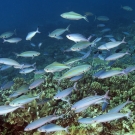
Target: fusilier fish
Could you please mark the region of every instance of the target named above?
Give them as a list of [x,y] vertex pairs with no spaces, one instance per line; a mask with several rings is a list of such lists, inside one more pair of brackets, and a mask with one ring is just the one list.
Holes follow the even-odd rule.
[[63,79],[75,77],[74,76],[82,75],[81,74],[86,72],[89,70],[90,70],[91,66],[86,64],[85,65],[77,66],[72,68],[63,74],[59,79],[59,81]]
[[72,51],[79,51],[86,48],[90,46],[92,44],[88,41],[81,41],[73,45],[70,49]]
[[45,70],[43,69],[39,70],[37,70],[33,73],[36,74],[45,74]]
[[30,73],[34,71],[35,70],[36,70],[35,66],[34,68],[29,68],[21,69],[19,72],[19,73],[24,74]]
[[111,49],[115,47],[118,47],[120,44],[125,43],[127,43],[123,40],[125,40],[125,36],[122,41],[110,42],[104,44],[98,47],[99,50],[107,50]]
[[0,63],[3,64],[13,66],[20,66],[20,64],[14,60],[9,58],[0,58]]
[[27,95],[23,95],[13,100],[8,104],[11,106],[15,106],[13,107],[17,106],[20,106],[31,102],[36,99],[39,99],[41,94],[42,94],[42,92],[40,93],[36,96]]
[[125,74],[124,71],[116,70],[108,70],[110,71],[106,71],[102,73],[98,76],[98,79],[103,79],[114,76],[118,75]]
[[103,99],[109,99],[108,95],[109,91],[107,91],[105,95],[99,96],[100,95],[91,96],[81,99],[83,100],[78,101],[72,105],[71,110],[79,110],[77,109],[83,108],[87,106],[89,106],[96,103],[97,102],[98,102]]
[[4,106],[0,106],[0,115],[3,115],[14,111],[19,108],[21,107],[19,106],[13,107],[9,105],[2,105]]
[[37,79],[29,85],[29,88],[30,90],[39,86],[43,83],[44,83],[44,79],[40,78],[38,79]]
[[133,102],[128,100],[130,99],[128,99],[126,102],[119,105],[108,111],[110,112],[107,113],[117,113],[128,104]]
[[3,90],[10,89],[14,84],[14,82],[12,81],[8,81],[8,82],[4,84],[1,88]]
[[99,16],[96,18],[94,18],[100,21],[108,21],[110,19],[106,16]]
[[66,62],[63,63],[66,65],[70,65],[74,64],[74,63],[79,61],[82,60],[81,57],[76,57],[78,58],[73,58],[69,60]]
[[104,59],[107,61],[110,61],[115,60],[121,58],[127,54],[130,54],[127,52],[125,53],[115,53],[111,55]]
[[62,117],[63,117],[63,115],[61,116],[57,116],[54,114],[55,115],[51,115],[44,117],[40,118],[32,122],[25,127],[24,131],[29,131],[37,128],[40,127],[45,124],[50,122],[54,120],[56,120]]
[[16,29],[13,31],[5,32],[0,35],[0,38],[5,38],[3,39],[8,38],[14,35],[15,34],[16,36]]
[[58,125],[51,123],[46,125],[45,125],[39,128],[38,129],[39,132],[44,132],[48,133],[58,131],[63,131],[63,130],[67,132],[68,134],[69,132],[68,131],[68,127],[64,128]]
[[32,57],[33,58],[40,55],[40,53],[36,51],[25,51],[27,52],[23,52],[19,54],[17,53],[15,53],[18,58],[19,56],[22,57]]
[[4,39],[2,40],[4,40],[3,43],[7,42],[10,43],[16,43],[16,44],[22,40],[21,38],[15,37],[17,38]]
[[29,32],[26,37],[26,40],[30,40],[31,42],[31,39],[37,34],[35,33],[40,33],[38,29],[38,27],[36,31]]
[[77,34],[69,34],[65,36],[70,40],[71,40],[75,42],[85,41],[89,41],[90,40],[92,36],[90,36],[87,40],[86,37],[85,38],[82,34],[75,33]]
[[73,20],[77,20],[84,19],[88,22],[89,22],[86,15],[84,16],[83,16],[80,14],[76,13],[72,11],[68,12],[67,12],[60,15],[61,17],[66,19]]
[[28,92],[29,88],[29,85],[22,85],[22,86],[18,88],[19,89],[15,91],[8,97],[11,98],[16,97],[27,92]]
[[130,113],[132,112],[129,112],[125,114],[123,113],[109,113],[97,116],[98,117],[93,118],[92,122],[93,120],[93,124],[94,123],[109,122],[113,120],[115,120],[125,117],[130,118]]
[[133,11],[133,9],[129,6],[121,6],[121,8],[127,11]]
[[61,27],[61,29],[57,29],[50,33],[49,32],[49,37],[55,38],[58,39],[64,39],[60,36],[66,31],[69,31],[70,24],[66,29],[62,29]]
[[57,93],[54,97],[54,99],[62,99],[69,95],[73,90],[78,90],[76,88],[76,84],[78,83],[75,83],[73,87],[68,88]]
[[70,68],[70,66],[65,66],[67,65],[57,62],[53,62],[53,63],[49,65],[44,68],[45,72],[50,72],[54,73],[55,72],[62,71],[62,70]]

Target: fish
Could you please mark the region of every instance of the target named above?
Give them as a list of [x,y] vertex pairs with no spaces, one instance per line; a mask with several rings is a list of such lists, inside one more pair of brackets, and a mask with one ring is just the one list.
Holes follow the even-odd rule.
[[70,30],[69,29],[70,25],[65,29],[61,28],[62,29],[57,29],[50,33],[49,34],[48,36],[52,38],[60,39],[64,39],[59,37],[65,32]]
[[107,61],[111,61],[121,58],[126,55],[129,54],[127,55],[131,55],[127,52],[123,53],[115,53],[111,55],[104,59]]
[[22,69],[32,67],[34,68],[36,64],[36,62],[32,64],[26,64],[28,63],[22,64],[19,65],[21,66],[14,66],[14,68],[18,69]]
[[0,63],[3,64],[11,66],[20,66],[20,64],[16,61],[12,59],[8,58],[0,58]]
[[122,41],[110,42],[104,44],[98,47],[99,50],[107,50],[117,47],[122,44],[127,42],[125,42],[125,36]]
[[56,120],[63,117],[63,114],[62,116],[58,116],[54,114],[52,115],[51,115],[37,119],[38,120],[35,120],[29,124],[24,128],[24,131],[30,131],[39,127],[41,127],[41,126],[54,120]]
[[110,28],[106,28],[102,30],[99,32],[104,33],[112,30]]
[[92,44],[88,41],[81,41],[73,45],[70,49],[72,51],[79,51],[85,49],[91,45]]
[[71,110],[76,110],[84,107],[89,106],[96,103],[97,102],[103,99],[110,99],[108,95],[109,91],[107,91],[105,95],[100,96],[96,95],[95,96],[91,96],[84,98],[83,99],[78,101],[72,105]]
[[37,70],[33,73],[36,74],[45,74],[45,70],[43,69],[39,70]]
[[3,39],[7,38],[12,37],[10,36],[16,35],[16,28],[14,31],[10,31],[2,33],[0,36],[0,38],[5,38]]
[[105,24],[97,24],[97,27],[105,27]]
[[102,21],[109,21],[109,18],[106,16],[97,16],[99,17],[95,17],[95,21],[97,18],[97,20]]
[[109,39],[111,42],[115,42],[117,41],[113,38],[109,38]]
[[133,102],[128,100],[130,99],[128,99],[126,102],[119,105],[108,111],[110,112],[107,113],[117,113],[128,104]]
[[32,57],[33,58],[40,55],[40,52],[34,51],[26,51],[19,54],[17,53],[13,53],[18,57]]
[[106,71],[100,74],[97,78],[99,79],[103,79],[107,78],[118,75],[125,74],[125,72],[124,71],[116,70],[108,70],[110,71]]
[[31,43],[29,44],[33,47],[35,47],[37,46],[33,43]]
[[44,68],[45,72],[51,72],[52,73],[61,71],[65,69],[69,69],[71,67],[64,64],[57,62],[53,62],[53,63],[49,65]]
[[73,41],[77,43],[77,42],[84,41],[88,41],[92,38],[91,37],[90,35],[88,39],[87,39],[81,34],[75,33],[77,34],[69,34],[65,36],[68,38],[68,39]]
[[19,73],[27,75],[25,74],[30,73],[34,71],[35,70],[36,70],[35,66],[34,68],[25,68],[20,70]]
[[133,11],[133,9],[129,6],[121,6],[121,8],[127,11]]
[[72,11],[68,12],[66,12],[61,14],[60,16],[63,18],[71,20],[78,20],[83,19],[87,21],[88,22],[89,22],[87,18],[87,15],[83,16],[82,15]]
[[68,133],[69,133],[68,130],[69,126],[68,126],[65,128],[55,124],[51,123],[46,125],[45,125],[39,128],[38,129],[39,132],[44,132],[48,133],[58,131],[63,131],[63,130],[67,132]]
[[127,32],[121,32],[124,34],[128,36],[131,35]]
[[38,27],[36,31],[29,32],[26,37],[26,40],[30,40],[31,42],[31,40],[36,34],[37,33],[42,33],[40,32],[39,32]]
[[8,82],[4,84],[1,88],[1,90],[3,90],[10,89],[14,84],[14,82],[12,81],[8,81]]
[[74,86],[63,90],[58,92],[53,98],[57,100],[59,99],[63,99],[70,94],[72,94],[70,93],[74,90],[78,90],[77,89],[76,87],[77,83],[74,83]]
[[93,121],[92,119],[93,123],[100,123],[105,122],[109,122],[113,120],[119,119],[125,117],[130,118],[130,113],[132,112],[127,112],[129,113],[124,114],[126,113],[109,113],[100,115],[94,118],[93,117]]
[[3,65],[0,67],[0,71],[4,71],[12,67],[11,65]]
[[77,66],[72,68],[63,74],[59,79],[59,81],[67,78],[71,78],[75,76],[81,75],[81,74],[86,72],[90,70],[91,69],[91,65],[85,64],[83,65]]
[[133,65],[134,66],[130,66],[123,70],[125,74],[129,74],[127,73],[131,72],[135,70],[135,66]]
[[4,39],[3,37],[3,43],[7,42],[10,43],[16,43],[16,44],[22,40],[21,38],[17,37],[16,38]]
[[75,63],[83,59],[81,58],[83,57],[76,57],[78,58],[73,58],[63,63],[66,65],[70,65],[70,66]]
[[101,70],[100,70],[93,75],[93,78],[97,78],[103,73],[107,70],[103,69]]
[[38,45],[39,49],[41,48],[42,44],[42,43],[41,41]]
[[80,58],[83,60],[89,57],[91,53],[92,49],[91,51],[91,47],[90,50],[84,54],[85,55]]
[[81,118],[77,120],[79,121],[78,122],[82,124],[89,124],[93,123],[92,119],[93,121],[93,118]]
[[27,93],[29,89],[29,85],[22,85],[22,86],[17,89],[18,90],[11,92],[13,93],[9,95],[9,98],[13,98],[19,96],[19,95]]
[[69,80],[72,82],[75,82],[81,79],[84,75],[82,73],[81,75],[73,77]]
[[9,105],[4,105],[0,106],[0,115],[3,115],[14,111],[19,108],[21,107],[19,106],[13,107]]
[[103,37],[109,38],[113,38],[115,36],[111,35],[106,35]]
[[38,79],[37,79],[29,85],[29,88],[30,90],[35,88],[39,86],[43,83],[44,83],[44,79],[40,78]]
[[9,105],[14,107],[19,106],[21,106],[31,102],[36,99],[39,99],[42,93],[43,92],[39,93],[37,96],[27,95],[23,95],[17,98],[16,98],[9,103]]

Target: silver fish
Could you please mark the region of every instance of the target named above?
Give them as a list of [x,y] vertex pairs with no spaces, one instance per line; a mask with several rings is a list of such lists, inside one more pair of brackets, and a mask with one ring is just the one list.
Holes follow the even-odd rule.
[[7,42],[10,43],[16,43],[16,44],[22,40],[21,38],[15,37],[17,38],[4,39],[2,40],[4,40],[3,43]]

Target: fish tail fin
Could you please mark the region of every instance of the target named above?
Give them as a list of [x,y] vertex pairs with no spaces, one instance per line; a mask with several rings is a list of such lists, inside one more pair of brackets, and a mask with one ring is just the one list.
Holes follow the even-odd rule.
[[90,35],[87,40],[90,41],[90,39],[94,36]]
[[14,35],[17,35],[16,30],[15,28],[14,33]]
[[133,119],[130,117],[131,111],[129,109],[129,111],[126,115],[125,113],[125,117],[130,118],[128,119]]
[[37,27],[36,33],[42,33],[39,31],[39,27]]
[[35,68],[36,66],[35,67],[36,63],[36,62],[32,64],[32,67]]
[[15,57],[19,57],[19,54],[14,52],[13,53],[17,56]]
[[109,95],[108,97],[109,89],[104,96],[105,99],[110,99]]
[[3,43],[7,42],[7,40],[3,38]]
[[70,127],[68,125],[65,129],[65,131],[69,134],[68,128]]
[[42,94],[42,91],[37,95],[37,99],[39,99]]
[[77,91],[76,85],[77,87],[77,82],[75,82],[73,88],[73,89]]
[[87,15],[85,15],[84,18],[88,23],[90,21],[87,19]]
[[122,43],[128,43],[126,42],[125,41],[125,36],[121,42]]
[[70,32],[69,27],[70,27],[70,23],[66,29],[66,31]]
[[133,102],[129,100],[129,97],[126,102],[128,105],[128,103],[132,103]]

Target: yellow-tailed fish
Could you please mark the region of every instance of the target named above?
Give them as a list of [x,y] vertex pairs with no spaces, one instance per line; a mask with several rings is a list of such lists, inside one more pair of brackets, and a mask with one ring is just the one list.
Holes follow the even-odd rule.
[[84,19],[88,22],[89,22],[86,15],[84,16],[83,16],[80,14],[76,13],[72,11],[68,12],[66,12],[60,15],[62,17],[66,19],[73,20],[77,20]]
[[83,73],[87,72],[91,67],[90,65],[86,64],[84,65],[82,65],[74,67],[69,70],[62,75],[59,79],[59,81],[63,79],[69,78],[80,75]]
[[44,68],[45,72],[50,72],[55,73],[53,72],[61,71],[65,69],[70,68],[71,67],[64,64],[57,62],[53,62],[53,63],[49,65]]

